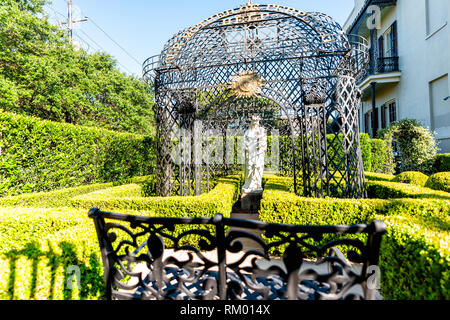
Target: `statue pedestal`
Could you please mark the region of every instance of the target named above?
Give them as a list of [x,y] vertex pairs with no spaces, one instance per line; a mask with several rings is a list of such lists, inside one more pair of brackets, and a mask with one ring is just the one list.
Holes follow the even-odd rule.
[[241,202],[241,209],[245,210],[254,211],[259,209],[261,200],[262,199],[263,189],[250,191],[242,189]]

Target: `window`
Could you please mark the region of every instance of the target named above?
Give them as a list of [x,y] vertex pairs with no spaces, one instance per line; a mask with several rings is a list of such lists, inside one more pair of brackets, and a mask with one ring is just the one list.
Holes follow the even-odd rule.
[[393,55],[392,36],[392,27],[391,27],[383,34],[384,42],[383,46],[384,48],[383,57],[391,57],[395,55]]
[[397,120],[397,108],[396,103],[397,102],[393,101],[389,103],[388,102],[389,116],[389,124],[392,124],[396,122]]
[[398,56],[397,31],[397,22],[394,22],[385,32],[379,39],[379,56],[388,58],[390,57],[394,57]]
[[449,0],[426,0],[426,11],[427,35],[430,35],[437,31],[441,28],[447,23],[448,19],[449,4]]
[[379,73],[390,72],[398,71],[398,51],[397,22],[394,22],[384,33],[378,40],[378,51],[377,70]]

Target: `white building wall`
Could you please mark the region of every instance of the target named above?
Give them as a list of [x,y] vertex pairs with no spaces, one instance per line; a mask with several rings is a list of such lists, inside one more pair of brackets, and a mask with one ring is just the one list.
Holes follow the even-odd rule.
[[[393,22],[397,21],[399,65],[402,75],[401,80],[398,84],[394,83],[379,87],[376,92],[376,104],[378,108],[390,100],[395,98],[397,103],[397,116],[399,120],[404,118],[417,119],[424,125],[432,128],[432,116],[431,82],[450,74],[450,0],[398,0],[396,5],[386,12],[381,22],[381,30],[378,30],[378,37],[382,34],[391,26]],[[442,139],[441,146],[443,152],[450,152],[450,122],[448,127],[439,129],[437,138]],[[361,118],[364,119],[364,114],[372,108],[371,95],[362,103]],[[438,10],[429,13],[429,1],[442,1],[433,4],[445,9],[444,15]],[[445,107],[442,103],[444,98],[450,94],[450,82],[447,92],[438,93],[442,99],[439,109],[441,114],[445,112]],[[450,99],[445,102],[448,106],[448,111],[450,114]],[[364,122],[361,122],[361,130],[364,131]],[[381,129],[381,113],[379,119],[379,126]],[[350,25],[353,18],[345,24]],[[428,15],[432,21],[427,20]]]
[[[400,67],[403,74],[399,87],[399,118],[413,118],[434,130],[432,119],[432,102],[430,88],[432,82],[450,73],[450,28],[448,19],[450,15],[449,0],[399,0],[397,6],[398,18]],[[446,18],[439,23],[428,21],[428,1],[440,1],[447,11]],[[450,125],[446,128],[438,129],[437,139],[450,139]],[[444,102],[443,99],[450,94],[450,86],[446,94],[442,89],[439,94],[441,100],[433,103],[448,103],[448,110],[450,114],[450,101]],[[444,152],[450,152],[450,145],[442,140],[441,147]],[[431,20],[437,17],[431,15]],[[433,29],[428,30],[431,24]]]
[[[449,28],[448,24],[435,34],[429,35],[427,33],[426,4],[427,0],[399,0],[396,8],[398,19],[398,32],[399,46],[400,68],[402,72],[402,79],[398,87],[399,93],[399,114],[400,118],[413,118],[418,120],[425,125],[431,127],[430,98],[429,90],[430,82],[441,77],[450,72],[449,32]],[[449,1],[447,0],[432,0],[435,1]]]

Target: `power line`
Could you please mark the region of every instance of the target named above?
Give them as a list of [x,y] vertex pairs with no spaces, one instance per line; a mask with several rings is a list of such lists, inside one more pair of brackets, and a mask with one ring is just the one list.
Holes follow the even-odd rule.
[[[84,31],[82,29],[78,29],[77,32],[79,31],[83,33],[97,48],[98,49],[103,51],[106,52],[106,50]],[[61,13],[57,11],[52,7],[50,7],[54,13],[64,17],[65,16]],[[79,35],[77,33],[78,38],[79,38],[86,43],[89,43]]]
[[81,37],[77,34],[75,34],[75,37],[87,46],[87,50],[85,51],[89,51],[92,47],[93,48],[95,47],[90,43]]
[[101,50],[105,51],[106,52],[103,48],[102,46],[101,46],[87,34],[87,33],[80,29],[81,30],[77,30],[77,32],[79,31],[81,32],[93,43]]
[[56,16],[56,15],[60,15],[61,17],[66,18],[66,16],[59,12],[51,6],[49,6],[49,10],[50,9],[54,12],[55,16],[56,17],[54,17],[57,22],[59,22]]
[[[86,33],[84,31],[80,30],[77,31],[81,31],[91,42],[96,45],[98,49],[103,51],[106,52],[104,48],[101,46]],[[115,61],[123,68],[131,74],[134,73],[131,71],[125,66],[117,60]],[[85,41],[87,40],[83,38],[78,34],[77,33],[77,37],[81,39],[83,41],[89,45],[88,41]]]
[[133,56],[124,48],[116,41],[105,31],[96,23],[95,22],[91,17],[89,21],[91,22],[101,31],[113,42],[121,49],[131,58],[140,66],[143,64],[140,62]]
[[[134,57],[124,48],[116,41],[105,31],[96,23],[95,23],[91,17],[87,20],[91,22],[112,41],[120,48],[131,58],[137,63],[138,63],[140,67],[142,64]],[[82,32],[92,43],[96,45],[98,49],[107,52],[104,48],[100,45],[85,32],[81,29],[80,29],[76,31],[78,31]],[[56,10],[51,6],[48,7],[56,14],[60,15],[61,17],[65,17],[65,15],[61,13]],[[116,60],[119,65],[121,66],[131,74],[134,74],[130,70],[117,60]],[[79,38],[83,41],[89,45],[89,43],[83,38],[78,34],[77,33],[78,38]],[[64,0],[64,2],[68,2],[66,3],[72,2]]]

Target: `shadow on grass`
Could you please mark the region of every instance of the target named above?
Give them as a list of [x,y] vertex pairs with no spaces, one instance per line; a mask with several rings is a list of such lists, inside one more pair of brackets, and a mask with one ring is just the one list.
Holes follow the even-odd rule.
[[[83,254],[83,258],[79,259],[75,245],[64,241],[56,245],[61,249],[62,253],[57,253],[49,242],[48,251],[43,251],[38,243],[33,241],[26,244],[22,250],[12,250],[4,254],[9,262],[9,274],[7,277],[7,291],[4,299],[11,300],[18,299],[16,290],[18,289],[22,292],[26,292],[26,298],[31,300],[38,299],[37,292],[39,269],[39,264],[44,258],[48,261],[45,267],[49,268],[49,273],[50,279],[46,279],[47,285],[39,291],[46,290],[46,296],[48,300],[98,299],[102,299],[105,293],[104,288],[102,264],[99,256],[93,253],[85,255]],[[18,264],[22,258],[31,261],[31,269],[30,274],[18,274],[19,271]],[[63,279],[62,283],[57,283],[57,276],[58,270],[62,270],[62,275]],[[79,271],[79,280],[74,274],[74,270]],[[27,279],[21,283],[19,279]],[[75,297],[75,291],[78,293]]]

